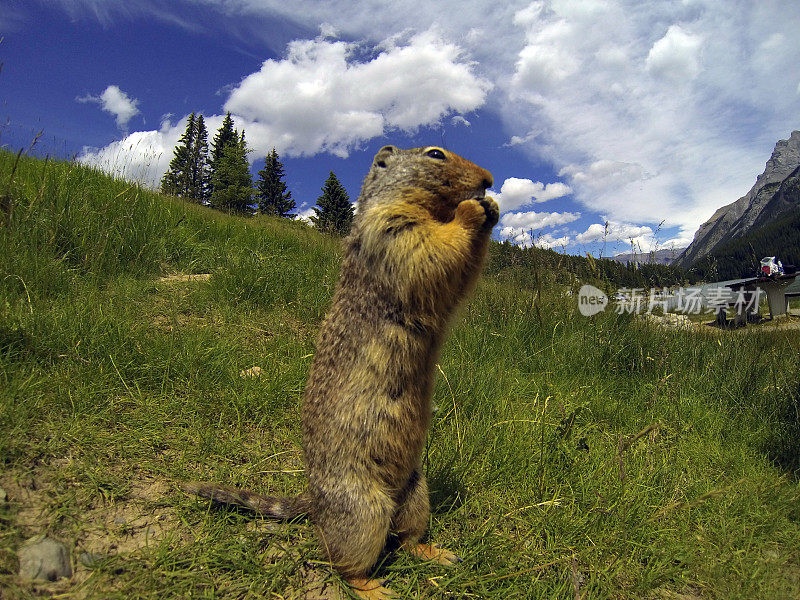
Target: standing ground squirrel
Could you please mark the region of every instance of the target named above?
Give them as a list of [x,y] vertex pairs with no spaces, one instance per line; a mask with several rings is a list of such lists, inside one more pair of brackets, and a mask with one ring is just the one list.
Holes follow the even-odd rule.
[[492,184],[491,173],[455,154],[437,147],[406,149],[386,146],[377,153],[362,186],[353,228],[348,238],[338,286],[317,340],[317,348],[305,390],[302,417],[307,490],[295,498],[268,497],[225,486],[203,483],[184,483],[185,490],[222,503],[239,505],[280,519],[308,513],[316,528],[320,543],[331,562],[361,598],[388,599],[395,594],[367,576],[385,546],[390,531],[397,535],[402,548],[417,556],[449,565],[459,558],[434,544],[419,544],[429,517],[428,487],[420,466],[430,418],[434,369],[450,315],[475,282],[484,261],[492,227],[497,223],[499,214],[496,202],[484,194]]

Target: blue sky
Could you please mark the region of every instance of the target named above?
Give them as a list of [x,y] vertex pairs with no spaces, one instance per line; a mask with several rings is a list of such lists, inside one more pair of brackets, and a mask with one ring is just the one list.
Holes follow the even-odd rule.
[[793,0],[659,0],[549,0],[506,3],[396,0],[390,7],[378,1],[174,0],[0,0],[0,99],[0,145],[26,149],[37,132],[44,132],[31,153],[70,157],[146,182],[159,180],[190,112],[203,112],[213,133],[227,110],[246,131],[255,172],[274,145],[284,160],[287,183],[302,211],[314,204],[329,170],[335,171],[354,200],[373,153],[387,143],[408,146],[443,145],[492,171],[502,215],[495,237],[575,253],[609,254],[639,249],[687,245],[697,227],[718,208],[746,194],[778,141],[800,127],[800,4]]

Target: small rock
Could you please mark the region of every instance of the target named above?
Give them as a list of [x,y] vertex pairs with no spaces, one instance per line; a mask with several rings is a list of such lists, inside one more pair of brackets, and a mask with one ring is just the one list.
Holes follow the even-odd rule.
[[118,516],[114,518],[114,524],[117,525],[123,526],[127,525],[127,521],[124,517],[120,516]]
[[262,373],[262,369],[258,366],[253,366],[253,367],[241,371],[239,376],[243,378],[252,377],[250,378],[260,377]]
[[104,555],[88,552],[82,552],[78,557],[78,561],[84,566],[88,568],[93,568],[97,566],[100,562],[106,559]]
[[19,550],[18,555],[20,565],[19,576],[25,579],[36,580],[55,581],[62,577],[70,577],[73,573],[67,548],[62,544],[43,535],[39,535],[27,540]]
[[2,505],[6,503],[7,499],[7,494],[5,490],[1,487],[0,488],[0,505]]

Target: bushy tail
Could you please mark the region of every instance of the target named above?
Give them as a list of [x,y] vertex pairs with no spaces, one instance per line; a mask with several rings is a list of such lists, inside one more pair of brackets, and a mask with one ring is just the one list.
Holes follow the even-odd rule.
[[185,482],[179,485],[187,493],[209,499],[214,503],[239,506],[280,520],[289,520],[308,513],[311,507],[308,499],[303,495],[292,497],[276,497],[266,496],[249,491],[219,484],[202,482]]

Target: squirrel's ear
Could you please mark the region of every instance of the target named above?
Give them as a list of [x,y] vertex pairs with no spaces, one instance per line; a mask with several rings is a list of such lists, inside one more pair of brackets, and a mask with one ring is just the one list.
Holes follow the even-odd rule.
[[386,168],[387,164],[386,163],[387,158],[395,152],[396,147],[391,145],[387,145],[380,149],[374,158],[373,165],[377,166],[381,168]]

